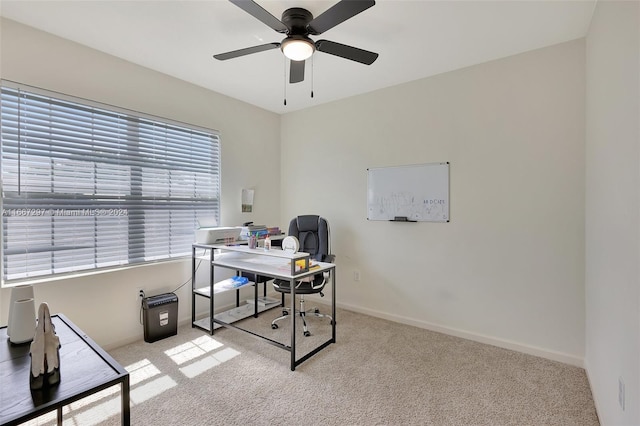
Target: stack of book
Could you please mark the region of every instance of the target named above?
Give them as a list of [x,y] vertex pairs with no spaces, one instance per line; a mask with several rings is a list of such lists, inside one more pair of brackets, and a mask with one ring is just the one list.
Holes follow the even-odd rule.
[[266,236],[267,231],[267,227],[263,225],[250,225],[248,226],[243,226],[240,234],[240,238],[244,240],[248,240],[251,235],[256,235],[256,237],[260,238],[260,235]]
[[268,227],[264,225],[251,225],[247,226],[243,226],[240,235],[240,239],[244,240],[248,240],[251,235],[255,235],[259,239],[264,239],[267,234],[271,236],[278,235],[282,235],[282,232],[279,227]]
[[270,235],[278,235],[282,234],[282,233],[279,227],[268,227],[267,229],[267,233]]

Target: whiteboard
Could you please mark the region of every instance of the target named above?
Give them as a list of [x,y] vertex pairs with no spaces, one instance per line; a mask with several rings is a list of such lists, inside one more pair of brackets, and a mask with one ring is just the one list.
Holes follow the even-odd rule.
[[412,221],[449,222],[449,162],[444,163],[433,163],[390,167],[372,168],[368,169],[368,220],[400,220],[404,219]]

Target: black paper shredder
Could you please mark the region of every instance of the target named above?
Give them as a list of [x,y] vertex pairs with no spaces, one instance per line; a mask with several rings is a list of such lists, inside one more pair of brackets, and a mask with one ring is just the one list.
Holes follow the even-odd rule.
[[158,295],[143,298],[142,304],[143,312],[144,340],[150,343],[177,334],[178,297],[173,293],[166,293]]

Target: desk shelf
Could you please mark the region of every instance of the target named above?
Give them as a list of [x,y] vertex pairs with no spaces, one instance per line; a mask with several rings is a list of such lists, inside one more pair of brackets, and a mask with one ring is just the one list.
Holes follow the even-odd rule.
[[[250,286],[255,285],[255,282],[251,281],[241,285],[233,285],[233,279],[229,278],[216,283],[213,286],[213,290],[214,294],[224,293],[225,292],[234,290],[238,290],[242,288]],[[193,292],[204,297],[210,297],[211,291],[210,285],[197,288],[193,288]]]
[[[214,318],[230,324],[236,322],[254,315],[254,305],[248,303],[214,315]],[[194,322],[193,324],[202,329],[210,332],[211,319],[208,316]],[[258,304],[258,313],[280,306],[280,302],[263,306]],[[223,326],[214,322],[214,330]]]
[[[299,252],[294,253],[275,248],[268,250],[261,248],[252,249],[245,245],[232,245],[216,244],[212,245],[196,244],[192,244],[192,257],[195,259],[200,259],[208,261],[217,266],[227,267],[226,262],[230,265],[236,265],[244,258],[255,258],[256,256],[271,260],[272,265],[267,265],[263,268],[264,274],[276,278],[286,278],[290,276],[302,275],[307,273],[311,264],[311,259],[309,253]],[[248,270],[255,269],[256,264],[248,265],[246,263],[242,269]],[[198,256],[196,254],[196,249],[204,249],[206,254]],[[280,268],[274,268],[272,264],[280,264]],[[285,261],[286,265],[281,262],[279,261]]]
[[[280,302],[264,306],[257,302],[258,294],[258,284],[262,282],[264,286],[264,292],[266,297],[266,282],[251,280],[241,285],[234,285],[231,277],[214,283],[214,258],[217,260],[245,255],[252,252],[264,252],[264,250],[252,250],[247,247],[237,246],[235,250],[225,250],[226,246],[194,244],[192,251],[192,326],[197,327],[212,333],[211,326],[213,318],[228,323],[232,323],[251,316],[257,317],[259,313],[275,307],[280,306]],[[214,314],[215,310],[215,297],[220,294],[233,291],[234,289],[236,293],[236,306],[226,311]],[[208,262],[211,268],[208,285],[196,286],[196,260]],[[199,296],[209,300],[209,314],[204,318],[196,320],[196,300]],[[255,286],[251,299],[252,303],[241,305],[240,300],[240,288]],[[276,257],[282,257],[275,249],[272,256]],[[196,255],[196,250],[200,251],[204,249],[205,253]],[[258,280],[259,274],[253,274],[254,278]],[[214,330],[222,326],[215,324]]]

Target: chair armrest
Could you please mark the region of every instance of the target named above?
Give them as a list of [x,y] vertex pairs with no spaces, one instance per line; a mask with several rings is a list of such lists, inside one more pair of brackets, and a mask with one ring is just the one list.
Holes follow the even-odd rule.
[[329,255],[323,255],[322,258],[321,262],[333,263],[335,259],[335,255],[331,254],[327,254]]

